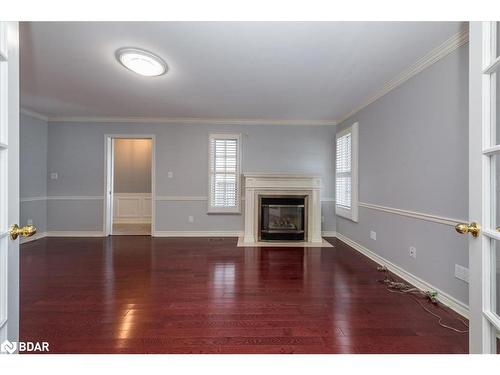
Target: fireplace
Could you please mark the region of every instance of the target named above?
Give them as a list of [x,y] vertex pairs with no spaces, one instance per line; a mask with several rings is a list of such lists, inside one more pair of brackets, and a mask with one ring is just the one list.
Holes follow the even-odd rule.
[[[244,173],[245,197],[245,230],[241,243],[251,246],[264,242],[275,242],[268,245],[277,246],[282,242],[287,243],[291,246],[296,246],[292,242],[323,245],[321,234],[321,202],[320,198],[321,180],[320,176],[293,174]],[[262,204],[269,206],[263,209]]]
[[307,196],[300,196],[288,195],[284,196],[270,195],[272,196],[259,195],[258,241],[307,241]]

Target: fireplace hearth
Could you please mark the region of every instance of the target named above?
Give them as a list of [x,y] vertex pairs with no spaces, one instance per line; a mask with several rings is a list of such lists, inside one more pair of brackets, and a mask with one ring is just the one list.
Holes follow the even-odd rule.
[[272,196],[259,196],[259,227],[258,235],[259,241],[307,241],[307,196],[278,196],[274,195]]

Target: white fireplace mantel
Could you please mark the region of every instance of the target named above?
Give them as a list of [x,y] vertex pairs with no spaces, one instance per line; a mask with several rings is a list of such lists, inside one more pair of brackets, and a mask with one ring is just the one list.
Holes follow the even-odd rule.
[[289,174],[278,174],[244,173],[245,203],[245,229],[243,243],[255,243],[258,239],[258,224],[259,196],[262,195],[303,195],[307,197],[308,201],[308,223],[307,234],[308,242],[322,244],[321,229],[321,203],[320,199],[321,179],[319,176],[311,175]]

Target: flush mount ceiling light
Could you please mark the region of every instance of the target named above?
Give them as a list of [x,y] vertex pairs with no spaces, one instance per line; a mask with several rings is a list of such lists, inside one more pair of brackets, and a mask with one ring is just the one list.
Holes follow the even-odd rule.
[[119,62],[128,69],[138,74],[145,76],[159,76],[165,74],[168,68],[168,67],[164,60],[152,53],[147,51],[135,48],[123,48],[116,51],[116,57]]

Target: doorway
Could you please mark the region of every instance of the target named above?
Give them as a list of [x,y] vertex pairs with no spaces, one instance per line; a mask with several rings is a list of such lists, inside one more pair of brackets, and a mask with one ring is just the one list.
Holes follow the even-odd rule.
[[105,156],[106,183],[105,190],[106,194],[104,228],[106,236],[111,235],[153,235],[154,189],[154,137],[138,135],[129,136],[119,135],[106,135],[105,142],[106,149]]

